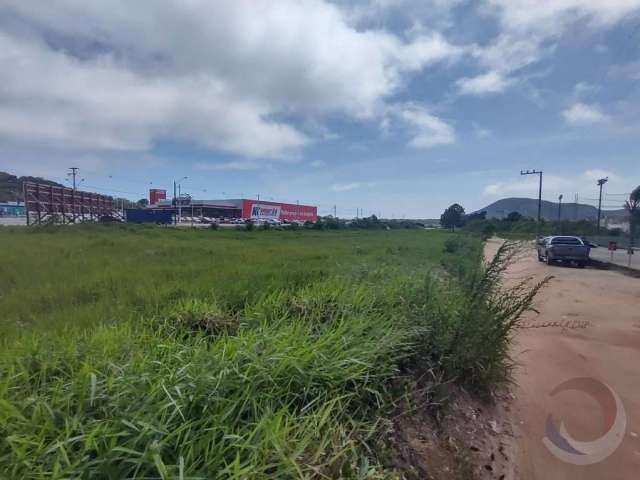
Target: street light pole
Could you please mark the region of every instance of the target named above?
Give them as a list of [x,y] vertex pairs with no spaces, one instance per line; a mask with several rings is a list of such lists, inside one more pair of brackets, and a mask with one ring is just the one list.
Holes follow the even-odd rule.
[[76,181],[77,171],[80,169],[77,167],[68,167],[71,171],[68,175],[72,176],[73,181],[72,182],[73,187],[72,200],[72,207],[73,211],[72,213],[73,221],[75,224],[76,218],[76,194],[77,188]]
[[543,171],[538,171],[534,170],[530,170],[522,171],[521,169],[520,175],[531,175],[535,174],[539,175],[539,189],[538,202],[537,223],[537,236],[540,237],[541,227],[541,207],[542,185],[542,181]]
[[597,223],[597,233],[599,236],[600,232],[601,214],[602,193],[603,189],[603,185],[608,182],[608,177],[606,177],[597,180],[597,184],[599,187],[599,202],[598,206]]
[[561,193],[559,196],[558,213],[558,220],[560,223],[561,219],[561,212],[563,195]]
[[177,191],[180,187],[179,182],[180,182],[189,178],[185,176],[177,180],[174,180],[173,185],[173,200],[174,206],[178,207],[179,213],[178,217],[174,215],[174,224],[176,224],[177,225],[179,217],[180,217],[181,209],[179,204],[179,200],[177,195]]

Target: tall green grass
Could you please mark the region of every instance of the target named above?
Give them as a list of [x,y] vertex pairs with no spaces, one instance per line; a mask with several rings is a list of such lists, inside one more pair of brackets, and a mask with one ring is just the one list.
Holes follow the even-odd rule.
[[416,369],[437,369],[443,378],[485,386],[507,379],[505,346],[512,328],[529,301],[520,295],[522,309],[513,310],[499,283],[502,261],[487,267],[479,261],[480,243],[472,238],[427,231],[325,232],[226,232],[94,226],[36,230],[0,229],[1,344],[0,359],[0,478],[397,478],[385,459],[384,442],[389,413]]
[[249,232],[171,229],[154,227],[85,225],[70,227],[51,227],[39,229],[0,228],[0,332],[19,331],[36,327],[40,330],[61,326],[92,327],[99,323],[134,321],[143,316],[162,314],[167,307],[184,298],[216,298],[224,308],[239,310],[269,292],[279,290],[293,290],[332,276],[367,275],[384,269],[422,271],[439,262],[446,234],[421,231],[364,232],[268,231]]

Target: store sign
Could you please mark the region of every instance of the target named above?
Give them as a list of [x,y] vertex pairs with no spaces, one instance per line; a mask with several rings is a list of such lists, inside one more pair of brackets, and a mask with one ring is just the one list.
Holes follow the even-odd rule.
[[278,220],[280,217],[281,207],[272,205],[252,204],[251,211],[251,218],[256,219],[269,219]]

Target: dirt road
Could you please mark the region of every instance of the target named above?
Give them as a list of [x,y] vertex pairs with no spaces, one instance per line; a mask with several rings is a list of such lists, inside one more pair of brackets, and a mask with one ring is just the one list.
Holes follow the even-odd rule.
[[[563,480],[640,479],[640,280],[625,276],[617,272],[546,265],[538,262],[532,246],[530,253],[509,270],[509,282],[530,274],[539,279],[551,273],[555,278],[538,299],[537,304],[540,314],[528,317],[529,326],[555,322],[570,323],[580,328],[545,327],[525,329],[518,333],[513,351],[519,364],[515,376],[514,397],[510,407],[515,433],[513,448],[516,452],[516,478],[526,480]],[[550,396],[551,391],[562,382],[579,377],[588,377],[606,383],[621,399],[627,419],[623,442],[609,457],[598,463],[584,466],[573,465],[554,456],[543,442],[548,414],[563,422],[572,439],[588,443],[602,436],[607,429],[605,423],[611,420],[592,396],[580,391],[566,391]],[[487,253],[495,252],[499,241],[489,241]]]

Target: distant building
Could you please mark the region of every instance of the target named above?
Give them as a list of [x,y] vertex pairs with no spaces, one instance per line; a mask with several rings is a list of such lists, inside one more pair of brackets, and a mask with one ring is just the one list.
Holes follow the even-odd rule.
[[626,233],[630,233],[630,223],[627,221],[622,221],[618,218],[605,218],[605,228],[612,230],[613,229],[618,229]]
[[219,218],[265,220],[294,221],[308,221],[315,222],[317,218],[317,207],[308,205],[286,203],[246,199],[199,200],[188,197],[182,197],[175,200],[158,200],[157,204],[152,207],[156,209],[171,210],[174,214],[180,209],[183,216],[193,214],[194,216]]
[[0,216],[7,217],[14,217],[25,216],[25,208],[24,203],[18,202],[2,202],[0,205]]

